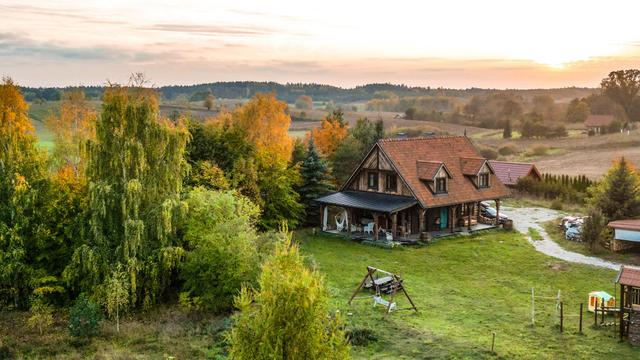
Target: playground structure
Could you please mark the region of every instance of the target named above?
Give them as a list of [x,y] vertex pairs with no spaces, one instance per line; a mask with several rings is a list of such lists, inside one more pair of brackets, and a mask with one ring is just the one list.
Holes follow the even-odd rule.
[[589,293],[588,309],[590,312],[594,312],[598,309],[603,307],[604,302],[604,307],[609,308],[615,308],[616,304],[616,298],[604,291],[594,291]]
[[[402,278],[398,275],[373,267],[367,266],[367,273],[347,303],[351,305],[352,301],[358,299],[373,299],[373,306],[380,305],[386,307],[385,316],[393,311],[404,310],[413,310],[417,312],[417,308],[410,297],[406,290]],[[397,304],[394,302],[395,296],[398,292],[402,292],[412,306],[409,308],[398,308]],[[363,289],[375,292],[373,296],[355,297]],[[390,299],[387,300],[382,297],[383,294],[390,295]]]

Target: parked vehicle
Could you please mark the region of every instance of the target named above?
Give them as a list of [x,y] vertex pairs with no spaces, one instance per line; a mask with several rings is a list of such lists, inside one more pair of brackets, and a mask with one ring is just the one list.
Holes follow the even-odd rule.
[[565,237],[567,240],[576,241],[581,241],[582,230],[582,226],[574,226],[568,228],[565,233]]
[[[483,216],[491,219],[495,219],[497,214],[497,210],[495,208],[489,207],[484,207],[486,208],[481,208],[481,215],[483,215]],[[502,223],[509,219],[506,215],[500,213],[499,218],[500,216],[500,222]]]

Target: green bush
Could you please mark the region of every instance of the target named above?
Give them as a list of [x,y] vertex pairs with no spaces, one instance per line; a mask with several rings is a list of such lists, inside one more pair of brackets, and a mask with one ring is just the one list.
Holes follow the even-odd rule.
[[102,321],[103,317],[98,304],[93,302],[83,293],[78,296],[70,310],[69,317],[69,329],[71,336],[75,338],[78,343],[85,343],[92,337],[98,335],[100,322]]
[[225,311],[231,309],[235,297],[244,283],[252,283],[256,278],[259,266],[259,258],[257,250],[257,234],[255,228],[255,222],[259,214],[259,208],[248,199],[231,191],[220,192],[196,188],[189,193],[187,200],[189,211],[184,238],[190,251],[187,252],[182,268],[181,275],[184,281],[184,289],[190,296],[198,298],[202,305],[214,311]]
[[498,155],[498,152],[495,150],[491,148],[483,148],[479,150],[481,151],[480,152],[483,157],[490,160],[493,160],[497,159]]
[[510,144],[499,148],[498,153],[503,156],[507,156],[516,154],[519,152],[517,147],[513,145]]
[[536,146],[528,152],[528,155],[531,156],[542,156],[546,155],[548,151],[548,147],[541,145],[537,145],[539,146]]

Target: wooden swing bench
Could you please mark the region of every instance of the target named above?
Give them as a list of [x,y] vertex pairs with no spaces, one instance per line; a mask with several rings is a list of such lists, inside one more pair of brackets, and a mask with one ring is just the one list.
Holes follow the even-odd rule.
[[[359,299],[355,297],[362,288],[375,291],[375,295],[373,295],[374,307],[377,305],[383,305],[386,309],[385,315],[396,310],[410,310],[412,309],[417,312],[417,308],[416,307],[403,285],[403,281],[400,276],[374,267],[368,266],[367,269],[367,273],[356,290],[351,297],[348,303],[350,305],[354,299]],[[393,301],[397,292],[400,291],[403,293],[411,304],[411,308],[398,309],[397,304]],[[387,294],[391,296],[390,300],[385,300],[380,294]],[[362,298],[371,298],[371,296],[359,297]],[[379,274],[385,275],[380,278]]]

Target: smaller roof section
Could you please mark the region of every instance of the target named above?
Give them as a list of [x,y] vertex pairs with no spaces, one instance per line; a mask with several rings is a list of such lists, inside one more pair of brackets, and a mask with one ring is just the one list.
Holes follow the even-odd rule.
[[590,292],[589,295],[591,297],[596,297],[608,302],[609,300],[613,298],[613,296],[608,293],[604,291],[592,291],[594,292]]
[[[417,160],[416,162],[418,179],[422,180],[426,180],[431,181],[435,176],[440,169],[440,168],[444,166],[443,162],[437,161],[429,161]],[[445,166],[445,170],[450,177],[449,173]]]
[[358,191],[342,191],[323,196],[314,200],[320,203],[345,207],[356,208],[385,213],[391,213],[406,209],[418,203],[417,200],[412,197],[393,195],[381,193]]
[[483,158],[477,158],[461,157],[460,159],[462,171],[464,175],[477,175],[480,170],[487,160]]
[[585,121],[584,123],[586,127],[594,127],[607,126],[611,124],[614,120],[614,116],[612,115],[589,115]]
[[532,163],[511,162],[490,160],[489,163],[496,175],[503,184],[508,185],[515,185],[520,178],[528,176],[531,174],[540,179],[541,175],[536,166]]
[[635,268],[624,266],[622,266],[618,274],[615,282],[624,285],[636,287],[640,287],[640,268]]
[[619,220],[608,222],[608,226],[612,228],[619,229],[627,230],[640,231],[640,219],[627,219],[623,220]]

